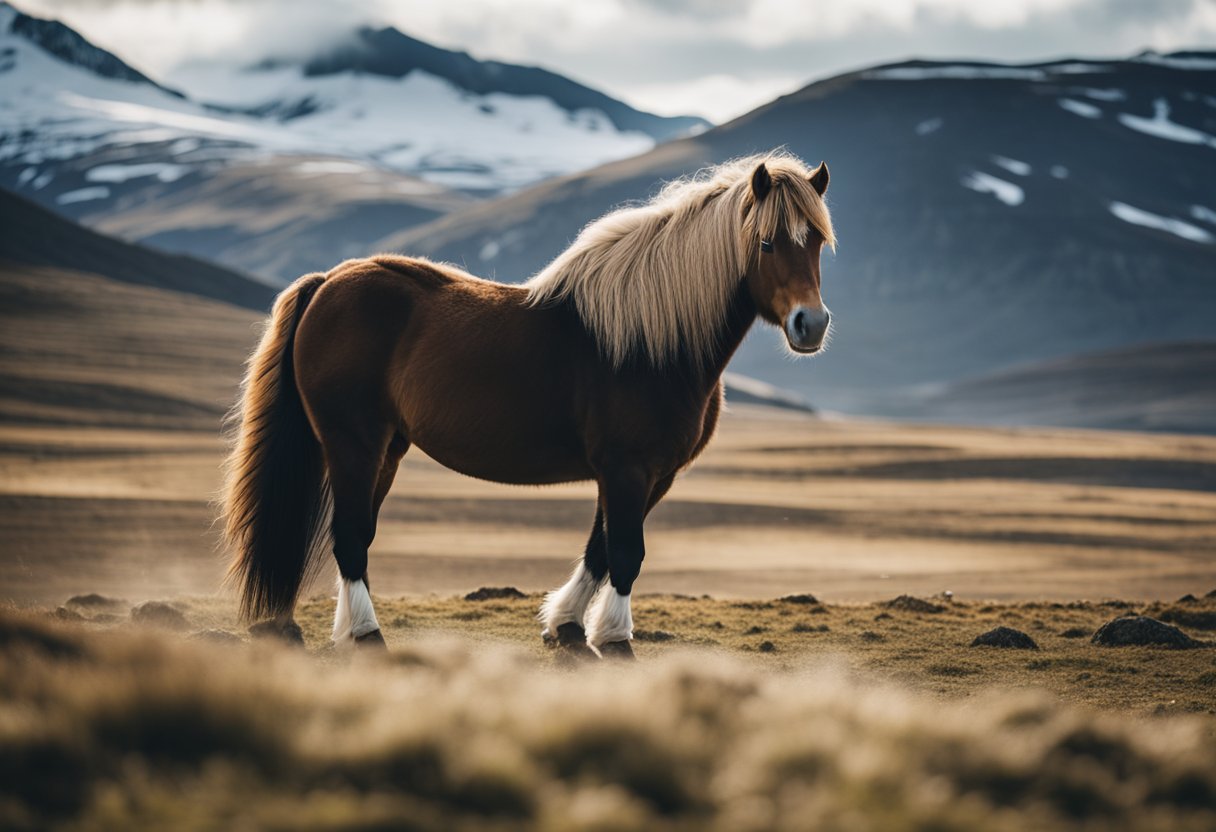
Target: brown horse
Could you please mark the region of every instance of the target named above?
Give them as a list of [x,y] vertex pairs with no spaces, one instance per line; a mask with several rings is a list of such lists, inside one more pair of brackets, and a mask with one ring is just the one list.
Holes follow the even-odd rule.
[[412,444],[458,473],[503,483],[536,484],[596,480],[598,505],[586,551],[567,583],[547,596],[540,614],[548,635],[573,652],[632,655],[630,595],[644,556],[643,520],[712,437],[722,402],[721,374],[757,316],[782,328],[790,348],[799,354],[819,352],[829,329],[829,313],[820,298],[820,253],[835,237],[824,201],[829,175],[825,164],[812,169],[788,155],[774,153],[730,162],[668,186],[649,203],[608,214],[587,227],[569,249],[523,286],[500,285],[427,260],[385,255],[345,262],[328,273],[303,276],[279,296],[264,336],[248,365],[225,496],[226,537],[234,553],[230,574],[242,587],[242,612],[248,618],[269,617],[288,629],[301,585],[319,565],[330,537],[340,573],[334,642],[383,644],[367,584],[368,555],[380,510],[403,456]]

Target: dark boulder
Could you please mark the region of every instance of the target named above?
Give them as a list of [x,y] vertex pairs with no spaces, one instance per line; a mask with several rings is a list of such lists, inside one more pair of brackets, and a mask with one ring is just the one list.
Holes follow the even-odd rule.
[[1106,623],[1096,631],[1091,640],[1095,644],[1107,646],[1154,645],[1185,649],[1200,646],[1198,642],[1176,627],[1146,616],[1128,616],[1114,619]]
[[1028,635],[1014,628],[1000,626],[978,636],[971,642],[971,647],[991,647],[1035,650],[1039,649],[1037,643]]

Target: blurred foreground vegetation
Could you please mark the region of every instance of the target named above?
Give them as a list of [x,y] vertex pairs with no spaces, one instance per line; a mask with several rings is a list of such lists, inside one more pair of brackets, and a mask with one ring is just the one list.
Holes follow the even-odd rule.
[[[1199,708],[1083,707],[1021,678],[1103,677],[1108,666],[1125,668],[1105,683],[1167,692],[1171,679],[1199,706],[1215,685],[1216,651],[1097,647],[1082,639],[1038,633],[1039,651],[968,648],[948,633],[975,629],[1014,610],[973,605],[933,612],[875,605],[826,608],[804,600],[746,603],[674,598],[639,599],[640,613],[665,629],[644,631],[641,663],[560,669],[543,648],[512,645],[516,631],[539,643],[529,615],[536,598],[479,602],[449,599],[379,602],[393,650],[382,658],[340,653],[317,644],[331,605],[315,599],[300,611],[310,650],[245,639],[216,626],[227,613],[213,601],[178,601],[186,626],[168,614],[159,620],[179,632],[141,626],[83,603],[54,612],[0,611],[0,829],[473,829],[904,830],[1141,829],[1208,830],[1216,827],[1216,754],[1212,716]],[[1064,608],[1025,611],[1030,618],[1112,614]],[[797,644],[836,638],[836,649],[817,657]],[[943,655],[926,655],[916,632],[945,643]],[[1019,671],[1013,684],[1000,685],[1001,667]],[[902,651],[917,657],[902,665],[891,658]]]

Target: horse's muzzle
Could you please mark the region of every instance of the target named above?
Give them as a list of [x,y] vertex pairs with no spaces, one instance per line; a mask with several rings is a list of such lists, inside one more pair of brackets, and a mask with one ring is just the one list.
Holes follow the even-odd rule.
[[816,310],[803,306],[795,307],[786,318],[784,330],[790,347],[796,352],[809,354],[819,351],[828,332],[831,319],[830,311],[824,306],[820,305]]

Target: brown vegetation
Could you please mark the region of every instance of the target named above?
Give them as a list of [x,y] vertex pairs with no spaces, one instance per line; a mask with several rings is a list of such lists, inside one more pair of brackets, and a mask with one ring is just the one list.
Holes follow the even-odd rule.
[[[885,661],[893,676],[926,674],[934,685],[967,692],[1031,675],[1057,679],[1057,670],[1032,671],[1013,651],[970,651],[965,661],[942,656],[966,650],[959,636],[991,614],[970,607],[922,617],[904,613],[873,623],[874,607],[830,608],[821,613],[778,602],[757,609],[694,599],[653,598],[644,602],[652,616],[666,610],[679,645],[700,639],[740,647],[754,639],[738,632],[742,620],[760,622],[772,651],[749,658],[647,643],[648,660],[636,666],[587,666],[574,673],[557,672],[541,653],[423,634],[437,628],[505,635],[532,601],[389,603],[381,608],[394,649],[385,661],[354,661],[324,649],[314,655],[261,642],[246,645],[211,636],[188,641],[142,629],[57,624],[43,616],[9,611],[0,615],[0,825],[7,829],[563,829],[1143,829],[1202,830],[1216,824],[1216,754],[1211,721],[1191,716],[1136,721],[1075,708],[1039,691],[988,693],[953,701],[947,718],[931,696],[895,688],[874,673]],[[1102,677],[1123,663],[1114,687],[1163,689],[1153,678],[1172,671],[1213,674],[1211,651],[1117,651],[1093,647],[1089,662],[1052,638],[1044,650],[1068,676]],[[1110,611],[1027,606],[1015,614],[1092,621]],[[808,661],[802,642],[827,638],[847,653],[843,662]],[[792,631],[803,615],[825,616],[834,629],[810,635]],[[212,603],[182,602],[195,624],[224,616]],[[856,639],[863,617],[894,637],[873,645]],[[327,604],[313,603],[304,628],[314,645]],[[952,623],[955,635],[933,654],[923,645],[942,642],[936,628]],[[699,614],[714,615],[722,627],[690,628]],[[463,622],[455,613],[475,609],[487,615],[476,622]]]

